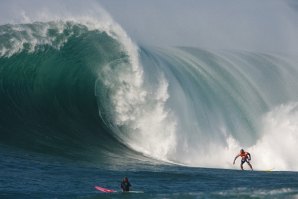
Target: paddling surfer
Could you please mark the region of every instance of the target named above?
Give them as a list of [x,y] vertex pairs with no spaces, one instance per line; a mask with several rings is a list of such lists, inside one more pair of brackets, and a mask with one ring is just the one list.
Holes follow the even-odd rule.
[[123,191],[124,192],[129,192],[130,190],[131,185],[127,177],[126,177],[122,180],[121,184],[121,188]]
[[252,171],[253,169],[253,168],[251,164],[250,165],[251,156],[249,152],[246,152],[242,149],[241,149],[239,154],[237,155],[236,156],[233,162],[234,165],[236,160],[240,155],[241,159],[241,163],[240,166],[242,170],[244,170],[243,168],[243,164],[246,162],[250,167]]

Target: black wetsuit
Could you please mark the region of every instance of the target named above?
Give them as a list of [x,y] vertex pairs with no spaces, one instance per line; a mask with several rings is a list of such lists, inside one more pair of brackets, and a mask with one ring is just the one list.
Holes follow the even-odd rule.
[[131,185],[129,181],[125,182],[126,181],[122,181],[121,184],[121,186],[122,190],[126,192],[129,191]]

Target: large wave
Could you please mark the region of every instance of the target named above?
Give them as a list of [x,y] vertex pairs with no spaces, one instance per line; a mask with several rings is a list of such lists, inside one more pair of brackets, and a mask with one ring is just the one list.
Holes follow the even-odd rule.
[[157,71],[162,71],[169,85],[168,90],[169,98],[166,104],[175,116],[176,126],[175,133],[176,137],[175,150],[169,153],[168,158],[176,162],[194,166],[231,168],[233,158],[240,148],[246,148],[251,152],[254,158],[253,164],[257,169],[268,168],[277,168],[281,170],[296,170],[297,161],[293,160],[297,137],[296,131],[297,127],[297,71],[296,63],[292,58],[282,57],[277,55],[238,51],[210,51],[194,48],[184,48],[158,49],[146,49],[142,54],[142,60],[145,60],[144,66],[155,65]]
[[156,48],[145,46],[138,48],[131,40],[120,26],[105,15],[98,20],[93,17],[77,17],[63,16],[63,20],[48,20],[54,17],[39,18],[30,16],[27,23],[0,25],[0,112],[0,143],[7,145],[52,154],[83,157],[90,156],[120,156],[125,158],[132,155],[137,159],[148,157],[159,160],[192,166],[227,168],[231,168],[233,158],[240,148],[248,149],[253,156],[253,165],[257,168],[274,167],[278,170],[298,170],[296,161],[293,157],[297,142],[297,80],[297,62],[285,56],[253,52],[235,51],[218,51],[187,47],[165,48]]
[[98,144],[103,146],[106,140],[112,141],[109,129],[102,124],[98,117],[97,102],[94,96],[94,85],[97,78],[96,73],[97,68],[111,60],[128,57],[118,41],[109,36],[106,32],[95,30],[89,30],[86,26],[72,22],[53,22],[43,23],[39,23],[1,26],[1,40],[7,42],[1,42],[2,55],[0,60],[1,70],[1,142],[5,144],[11,144],[19,147],[32,148],[41,152],[52,151],[60,154],[69,153],[74,149],[78,151]]
[[[159,141],[152,148],[152,140],[141,145],[135,143],[145,137],[148,138],[146,125],[139,125],[141,119],[148,123],[147,127],[152,128],[154,123],[156,132],[162,130],[167,124],[163,125],[163,121],[169,119],[163,105],[167,97],[164,82],[159,83],[157,89],[146,90],[143,81],[143,71],[138,59],[137,48],[119,27],[107,29],[98,24],[74,21],[52,21],[50,22],[36,22],[27,24],[5,25],[1,26],[1,72],[2,76],[1,81],[1,143],[48,153],[56,153],[60,155],[74,155],[80,153],[102,153],[93,155],[103,155],[102,151],[109,152],[124,157],[131,152],[130,148],[142,147],[146,154],[166,160],[166,153],[170,150]],[[169,136],[172,131],[171,125],[169,131],[159,138],[167,141],[173,143]]]

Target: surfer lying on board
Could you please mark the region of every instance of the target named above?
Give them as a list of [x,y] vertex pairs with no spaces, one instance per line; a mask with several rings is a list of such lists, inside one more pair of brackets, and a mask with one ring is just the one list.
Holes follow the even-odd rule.
[[251,156],[250,153],[246,152],[242,149],[241,149],[239,154],[237,155],[236,156],[233,163],[234,165],[236,160],[240,155],[241,157],[241,164],[240,166],[243,171],[243,165],[245,162],[250,166],[251,170],[253,170],[252,166],[249,161],[251,160]]
[[126,177],[122,180],[121,185],[121,190],[122,188],[123,192],[127,192],[130,191],[131,184],[129,183],[131,182],[129,182],[127,177]]

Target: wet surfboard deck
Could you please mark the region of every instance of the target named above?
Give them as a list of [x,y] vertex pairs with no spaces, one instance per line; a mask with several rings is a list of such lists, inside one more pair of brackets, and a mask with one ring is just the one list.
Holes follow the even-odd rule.
[[124,192],[122,193],[145,193],[142,191],[130,191],[126,192],[114,190],[112,189],[108,189],[103,187],[97,186],[95,186],[95,189],[102,192],[107,193]]
[[116,190],[109,189],[97,186],[95,186],[95,189],[102,192],[106,193],[110,193],[117,192]]

